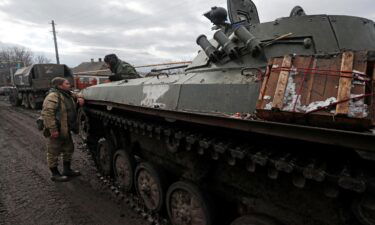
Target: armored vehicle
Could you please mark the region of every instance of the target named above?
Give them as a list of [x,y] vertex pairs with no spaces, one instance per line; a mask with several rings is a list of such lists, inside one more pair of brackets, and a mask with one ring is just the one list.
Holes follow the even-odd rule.
[[146,213],[167,217],[172,225],[214,224],[249,225],[304,225],[375,224],[375,135],[371,130],[374,126],[374,106],[373,102],[375,34],[374,22],[364,18],[330,15],[307,15],[301,7],[295,7],[289,16],[260,24],[256,7],[250,0],[228,0],[229,24],[226,19],[227,11],[222,8],[214,7],[204,15],[214,23],[216,30],[212,40],[201,34],[196,41],[203,48],[183,74],[168,76],[163,75],[137,79],[119,81],[90,87],[82,91],[87,104],[79,112],[80,132],[94,156],[101,174],[112,177],[123,193],[135,192],[142,201]]
[[64,77],[70,80],[73,85],[73,76],[70,70],[66,65],[50,64],[33,64],[33,65],[26,67],[21,68],[16,71],[14,75],[13,82],[15,87],[12,92],[10,100],[13,105],[22,105],[26,108],[36,109],[40,108],[43,102],[46,93],[50,87],[50,82],[53,78],[58,77]]

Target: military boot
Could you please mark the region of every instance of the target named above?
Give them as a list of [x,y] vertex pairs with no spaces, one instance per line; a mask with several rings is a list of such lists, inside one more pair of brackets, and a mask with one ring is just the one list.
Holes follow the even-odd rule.
[[72,170],[71,167],[71,162],[63,162],[63,175],[66,176],[72,177],[76,176],[80,176],[82,174],[77,170]]
[[52,175],[51,180],[55,182],[65,182],[69,180],[67,176],[62,176],[58,170],[58,168],[56,167],[52,167],[54,168],[50,168]]

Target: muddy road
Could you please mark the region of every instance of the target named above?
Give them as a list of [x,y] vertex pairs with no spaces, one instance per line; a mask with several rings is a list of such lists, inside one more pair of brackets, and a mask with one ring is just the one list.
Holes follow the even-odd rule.
[[0,100],[0,224],[61,224],[65,225],[74,224],[107,224],[140,225],[147,223],[127,207],[123,205],[119,206],[111,196],[109,189],[101,184],[96,177],[96,172],[93,164],[88,155],[80,149],[80,141],[76,138],[76,148],[74,156],[73,167],[81,171],[83,175],[65,183],[55,183],[51,181],[46,162],[46,151],[44,138],[36,128],[35,121],[39,113],[35,111],[28,111],[21,108],[11,107],[7,102]]

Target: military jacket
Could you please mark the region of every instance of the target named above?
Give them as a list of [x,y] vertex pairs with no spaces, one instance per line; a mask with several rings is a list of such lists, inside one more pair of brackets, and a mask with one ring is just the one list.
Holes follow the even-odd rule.
[[[59,131],[60,137],[65,138],[69,137],[70,133],[70,128],[68,119],[68,115],[67,108],[68,104],[77,107],[73,97],[62,94],[57,91],[52,91],[54,92],[50,92],[44,100],[41,114],[44,124],[44,128],[48,131]],[[68,103],[69,100],[72,103]]]
[[111,81],[115,81],[127,79],[131,79],[140,78],[139,74],[136,72],[135,68],[125,61],[119,60],[117,64],[115,65],[113,70],[115,74],[115,75],[110,76],[109,78]]

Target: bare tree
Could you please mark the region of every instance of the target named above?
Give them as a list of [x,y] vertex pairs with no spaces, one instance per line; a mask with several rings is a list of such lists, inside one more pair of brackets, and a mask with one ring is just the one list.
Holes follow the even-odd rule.
[[13,46],[15,47],[3,48],[0,52],[0,61],[3,68],[8,68],[20,66],[21,67],[31,65],[33,61],[33,53],[28,49],[24,47],[23,47]]
[[34,57],[33,62],[38,64],[42,64],[51,63],[51,59],[50,59],[45,56],[41,54],[42,55],[38,55]]
[[33,58],[33,53],[28,49],[24,47],[13,46],[15,47],[10,47],[1,49],[0,52],[0,86],[3,85],[9,85],[10,83],[11,77],[11,73],[15,71],[17,68],[27,66],[32,64]]
[[11,77],[11,73],[15,72],[17,68],[28,66],[34,63],[49,63],[52,61],[41,54],[34,57],[34,53],[29,49],[24,47],[14,46],[12,47],[0,49],[0,86],[5,85],[10,83]]
[[0,50],[0,68],[22,67],[28,66],[32,64],[33,63],[49,63],[52,61],[51,60],[42,54],[40,54],[35,56],[33,52],[29,49],[28,49],[24,47],[13,46],[15,47],[4,48]]

